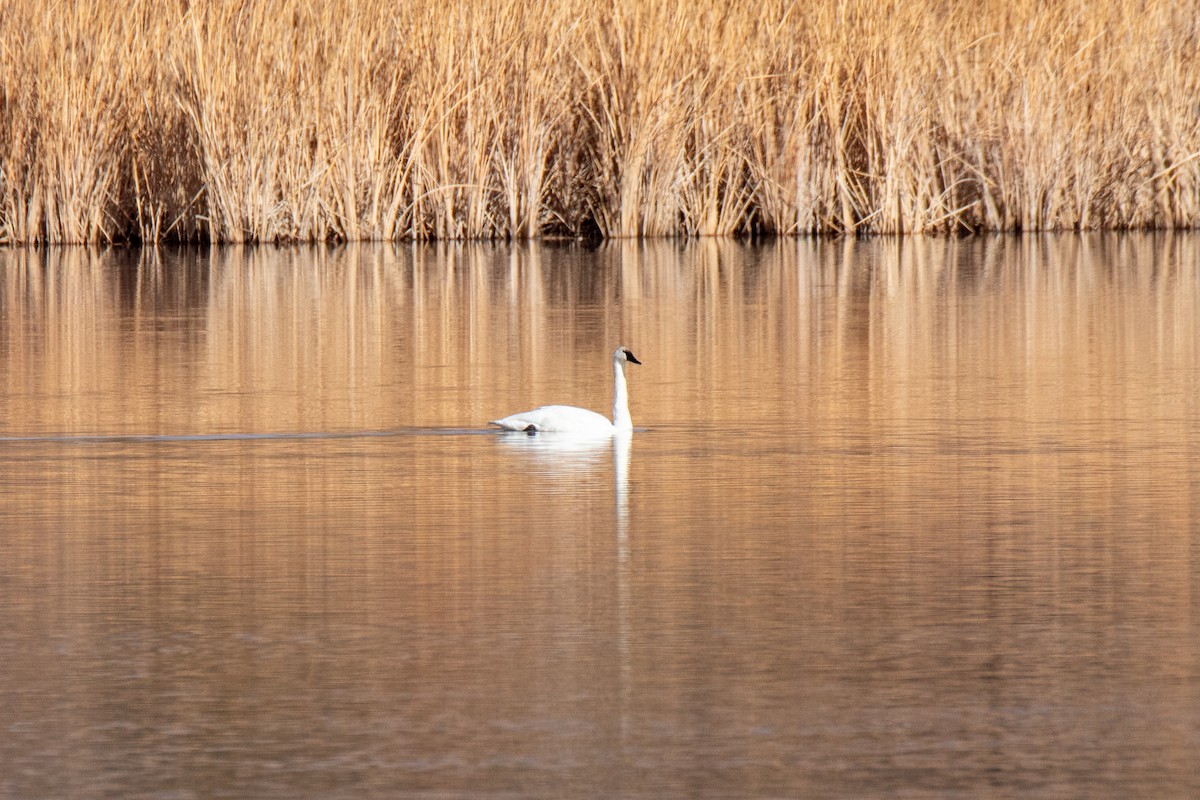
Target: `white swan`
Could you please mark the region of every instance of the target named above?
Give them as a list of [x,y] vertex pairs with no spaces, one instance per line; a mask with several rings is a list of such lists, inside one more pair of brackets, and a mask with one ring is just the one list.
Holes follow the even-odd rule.
[[517,413],[489,423],[507,430],[529,432],[557,432],[591,436],[610,435],[617,431],[632,431],[632,422],[628,407],[628,393],[624,369],[626,363],[642,364],[627,347],[620,347],[613,353],[614,382],[613,421],[609,420],[598,413],[578,407],[559,405],[543,406],[529,411]]

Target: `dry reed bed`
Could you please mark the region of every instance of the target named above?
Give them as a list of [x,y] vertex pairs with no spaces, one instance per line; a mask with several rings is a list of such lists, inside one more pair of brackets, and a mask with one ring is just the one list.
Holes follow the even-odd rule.
[[0,243],[186,240],[255,241],[528,237],[543,235],[647,236],[1185,227],[1200,224],[1200,24],[1190,4],[1171,0],[1004,0],[977,8],[935,0],[739,3],[724,1],[461,0],[391,4],[376,0],[306,0],[178,2],[83,0],[46,6],[33,0],[0,0]]

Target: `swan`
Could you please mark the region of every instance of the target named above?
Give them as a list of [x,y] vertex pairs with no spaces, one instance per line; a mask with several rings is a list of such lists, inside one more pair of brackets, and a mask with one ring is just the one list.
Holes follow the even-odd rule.
[[614,384],[613,421],[593,411],[572,406],[558,405],[543,406],[529,411],[517,413],[489,423],[506,430],[531,433],[542,432],[557,432],[591,436],[611,435],[615,432],[632,431],[632,422],[628,407],[628,394],[625,373],[625,364],[642,364],[627,347],[619,347],[613,354]]

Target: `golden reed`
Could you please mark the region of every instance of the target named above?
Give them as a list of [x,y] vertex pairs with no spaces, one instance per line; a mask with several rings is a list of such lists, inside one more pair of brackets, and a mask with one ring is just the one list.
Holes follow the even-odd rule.
[[0,243],[192,240],[295,241],[508,238],[560,235],[649,236],[1195,227],[1200,221],[1200,23],[1192,3],[1175,0],[989,0],[982,5],[934,0],[783,0],[750,4],[728,0],[419,0],[399,4],[380,0],[74,0],[0,0]]

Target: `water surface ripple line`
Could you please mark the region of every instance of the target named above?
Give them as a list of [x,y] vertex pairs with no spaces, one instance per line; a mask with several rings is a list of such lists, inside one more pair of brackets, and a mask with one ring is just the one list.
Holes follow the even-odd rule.
[[118,443],[191,442],[257,441],[264,440],[347,439],[413,436],[449,436],[494,435],[495,430],[485,429],[413,427],[379,430],[332,432],[298,432],[179,434],[44,434],[0,436],[0,445],[12,443],[61,443],[65,444]]

